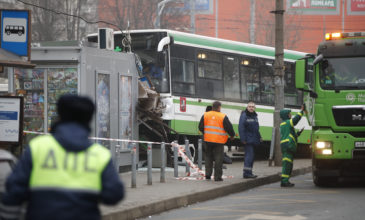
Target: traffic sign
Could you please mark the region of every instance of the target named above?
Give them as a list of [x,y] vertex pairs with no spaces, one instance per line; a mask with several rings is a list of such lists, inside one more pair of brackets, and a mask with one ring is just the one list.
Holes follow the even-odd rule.
[[27,56],[29,61],[30,45],[30,12],[27,10],[13,10],[1,9],[1,42],[0,46],[4,49],[13,53],[20,56]]

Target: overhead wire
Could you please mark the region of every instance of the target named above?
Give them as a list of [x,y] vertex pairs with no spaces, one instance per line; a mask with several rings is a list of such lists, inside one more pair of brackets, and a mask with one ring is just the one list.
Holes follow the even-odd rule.
[[117,28],[117,30],[121,31],[121,33],[123,37],[122,42],[124,47],[128,48],[128,52],[132,51],[131,50],[131,40],[128,30],[126,35],[125,32],[124,34],[123,28],[118,25],[115,24],[107,21],[101,20],[94,21],[90,21],[83,17],[82,16],[70,14],[65,12],[48,8],[35,4],[23,1],[24,0],[15,0],[25,5],[31,6],[37,8],[57,14],[73,17],[80,19],[86,23],[89,24],[96,24],[101,23],[109,25],[113,27]]
[[42,9],[43,10],[51,12],[57,14],[73,17],[78,18],[85,22],[86,23],[90,24],[94,24],[103,23],[112,26],[116,28],[122,32],[123,32],[123,28],[113,23],[107,21],[101,20],[94,21],[90,21],[83,17],[82,16],[70,14],[65,12],[48,8],[35,4],[21,0],[15,0],[17,1],[25,5],[26,5]]

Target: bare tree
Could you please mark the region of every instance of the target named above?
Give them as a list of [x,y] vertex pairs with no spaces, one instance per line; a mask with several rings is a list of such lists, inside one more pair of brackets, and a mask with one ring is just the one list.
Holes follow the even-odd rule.
[[[99,13],[100,19],[113,23],[117,25],[122,29],[149,29],[155,27],[157,6],[160,1],[162,0],[99,0]],[[184,29],[190,27],[190,18],[186,16],[190,13],[183,10],[182,11],[181,4],[174,1],[166,4],[160,18],[161,22],[160,28],[177,29]]]
[[153,19],[155,12],[155,10],[158,0],[150,0],[146,1],[142,0],[99,0],[99,12],[100,19],[113,23],[121,29],[126,29],[129,23],[129,29],[153,28]]
[[[275,40],[275,28],[274,15],[269,12],[275,10],[274,2],[265,1],[261,3],[263,4],[256,3],[256,9],[258,13],[256,13],[257,17],[256,18],[256,36],[263,36],[257,40],[256,43],[265,45],[270,46],[274,46]],[[286,11],[284,15],[285,16],[284,21],[284,48],[294,50],[297,48],[298,43],[301,39],[300,31],[301,31],[301,15],[299,11],[291,11],[289,15]]]
[[79,17],[81,17],[89,21],[97,21],[96,8],[97,0],[66,0],[62,1],[56,0],[23,0],[24,3],[16,2],[16,7],[18,8],[23,7],[31,10],[32,20],[32,41],[44,41],[67,40],[79,40],[83,38],[87,32],[95,31],[97,26],[92,24],[87,24]]

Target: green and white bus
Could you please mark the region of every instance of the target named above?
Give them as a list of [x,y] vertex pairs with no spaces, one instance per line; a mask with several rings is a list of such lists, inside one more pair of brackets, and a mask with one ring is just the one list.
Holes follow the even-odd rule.
[[[131,52],[137,54],[141,61],[143,68],[141,75],[147,74],[166,107],[163,113],[162,118],[173,130],[187,138],[195,144],[201,136],[198,130],[198,125],[201,117],[205,111],[207,105],[211,105],[213,101],[218,100],[222,103],[222,112],[226,114],[232,123],[237,134],[238,132],[238,123],[241,112],[245,107],[248,101],[253,100],[256,104],[262,138],[267,144],[271,140],[273,123],[274,101],[274,74],[273,65],[275,57],[275,51],[273,47],[264,46],[192,34],[169,30],[152,29],[129,31],[128,33],[114,32],[114,45],[120,47],[123,51],[127,50],[126,40],[122,41],[125,35],[130,35]],[[302,105],[302,93],[295,88],[295,61],[304,57],[307,53],[285,50],[284,58],[285,66],[285,106],[296,111]],[[305,144],[309,142],[309,126],[305,119],[300,121],[299,128],[305,127],[306,131],[299,137],[299,142]],[[88,42],[98,42],[97,34],[88,35]],[[239,144],[238,136],[234,143],[228,143],[235,146]],[[171,138],[177,138],[173,134]]]

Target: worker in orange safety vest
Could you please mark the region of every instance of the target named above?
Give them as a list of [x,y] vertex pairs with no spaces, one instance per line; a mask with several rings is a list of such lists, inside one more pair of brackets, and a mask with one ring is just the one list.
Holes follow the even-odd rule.
[[207,181],[211,179],[213,168],[213,160],[214,162],[214,177],[215,181],[223,181],[222,176],[222,169],[224,150],[224,145],[228,139],[228,135],[230,136],[232,141],[234,139],[235,133],[232,125],[228,118],[225,114],[221,113],[221,104],[219,101],[215,101],[212,106],[212,111],[205,112],[200,121],[199,125],[199,129],[204,135],[204,140],[206,143],[205,161],[206,177]]

